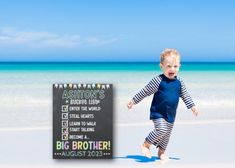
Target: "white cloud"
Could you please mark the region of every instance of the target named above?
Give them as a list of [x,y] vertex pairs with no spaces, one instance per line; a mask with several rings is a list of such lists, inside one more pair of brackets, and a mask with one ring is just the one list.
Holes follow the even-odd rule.
[[70,35],[61,35],[53,33],[47,32],[24,31],[18,31],[14,29],[10,28],[0,28],[0,45],[13,45],[26,47],[37,48],[76,48],[82,46],[97,46],[110,44],[115,42],[119,39],[118,38],[110,37],[80,37],[82,36],[76,34]]
[[104,38],[100,39],[102,38],[92,37],[87,37],[86,39],[85,37],[85,42],[89,44],[98,45],[104,45],[116,42],[118,39],[119,38],[110,37],[112,38]]

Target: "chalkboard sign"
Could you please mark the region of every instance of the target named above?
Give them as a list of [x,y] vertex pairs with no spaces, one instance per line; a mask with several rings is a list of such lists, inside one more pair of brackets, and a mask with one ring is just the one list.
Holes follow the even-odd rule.
[[53,84],[53,158],[56,159],[111,159],[113,154],[113,88],[112,84]]

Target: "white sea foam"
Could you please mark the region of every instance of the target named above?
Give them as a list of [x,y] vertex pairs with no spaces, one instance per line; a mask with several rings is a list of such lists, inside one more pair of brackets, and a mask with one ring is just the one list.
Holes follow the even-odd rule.
[[[151,96],[145,99],[131,110],[126,109],[126,104],[129,99],[148,83],[150,79],[156,75],[156,72],[151,71],[143,72],[118,71],[114,72],[104,71],[100,72],[90,71],[75,72],[71,71],[61,72],[50,71],[38,72],[0,72],[0,105],[1,109],[0,116],[0,128],[11,127],[18,127],[22,128],[30,126],[33,127],[49,127],[52,120],[52,83],[112,83],[114,87],[114,110],[115,116],[114,120],[118,123],[142,123],[149,120],[149,108],[152,98]],[[200,113],[197,119],[198,121],[226,119],[235,119],[235,76],[235,72],[182,72],[180,75],[184,80],[188,90],[197,106]],[[189,110],[188,111],[182,101],[180,102],[176,121],[192,121],[194,118]]]

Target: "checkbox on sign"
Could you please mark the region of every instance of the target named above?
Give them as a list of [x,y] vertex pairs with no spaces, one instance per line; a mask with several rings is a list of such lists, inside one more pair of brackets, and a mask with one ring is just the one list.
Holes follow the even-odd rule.
[[68,140],[68,134],[62,134],[62,140]]
[[62,113],[62,119],[68,119],[68,113]]
[[64,134],[68,134],[68,128],[62,128],[62,133]]
[[62,126],[63,128],[67,128],[68,126],[68,120],[62,120]]
[[64,112],[68,112],[68,105],[62,105],[61,109],[63,113]]

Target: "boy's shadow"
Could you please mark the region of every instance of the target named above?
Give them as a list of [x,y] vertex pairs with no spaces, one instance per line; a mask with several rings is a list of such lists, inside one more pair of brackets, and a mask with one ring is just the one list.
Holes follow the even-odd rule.
[[[135,161],[136,162],[144,163],[151,162],[160,161],[160,158],[159,158],[155,156],[151,156],[153,157],[149,158],[145,156],[139,155],[127,155],[128,156],[113,157],[116,159],[131,159]],[[169,157],[170,160],[179,160],[181,159],[177,158]]]

